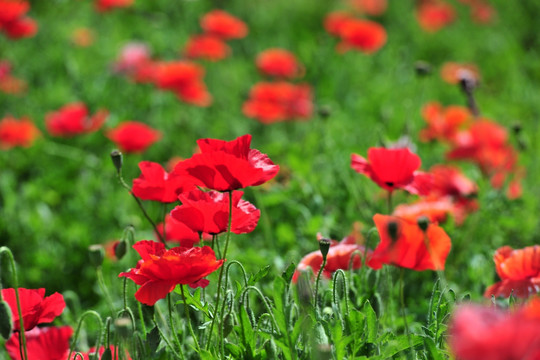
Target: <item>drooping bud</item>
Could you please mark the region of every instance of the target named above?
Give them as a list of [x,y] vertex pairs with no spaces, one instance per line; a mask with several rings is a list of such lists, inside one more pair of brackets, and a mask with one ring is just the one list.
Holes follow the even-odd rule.
[[104,249],[102,245],[99,244],[89,245],[88,251],[90,262],[91,262],[93,266],[98,267],[102,265],[104,258]]
[[429,224],[429,220],[426,216],[422,216],[417,219],[417,223],[420,228],[423,232],[426,232],[428,228]]
[[122,168],[123,162],[123,156],[121,152],[119,150],[115,149],[110,154],[113,164],[114,165],[116,169],[118,174],[120,174]]
[[318,113],[321,118],[326,119],[331,116],[331,110],[329,106],[322,106],[318,109]]
[[119,260],[123,258],[127,251],[127,242],[123,239],[122,239],[115,245],[114,249],[115,257]]
[[399,232],[399,224],[395,221],[390,221],[389,223],[388,221],[387,228],[388,234],[393,241],[397,241],[399,237],[398,230]]
[[416,61],[414,65],[415,71],[417,76],[425,76],[430,75],[431,71],[432,72],[432,65],[424,61]]
[[223,320],[224,324],[223,325],[223,337],[227,337],[233,329],[234,325],[234,321],[233,317],[230,312],[226,314]]
[[132,326],[131,321],[129,318],[125,317],[120,317],[114,321],[115,328],[118,334],[121,338],[126,340],[130,338],[131,337],[133,332],[132,330]]
[[3,299],[0,303],[0,334],[6,341],[10,338],[13,328],[13,324],[11,308],[9,306]]

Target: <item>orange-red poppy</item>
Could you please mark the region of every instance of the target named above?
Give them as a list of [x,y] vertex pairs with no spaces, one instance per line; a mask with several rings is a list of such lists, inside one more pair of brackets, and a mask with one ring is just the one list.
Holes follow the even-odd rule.
[[428,32],[436,32],[454,22],[456,18],[456,14],[453,6],[446,2],[434,0],[421,2],[416,11],[416,16],[421,28]]
[[161,138],[161,132],[152,128],[149,126],[143,123],[135,121],[127,121],[122,123],[115,128],[108,131],[107,133],[107,137],[114,142],[122,151],[127,152],[140,153],[145,151],[150,146]]
[[381,15],[385,13],[388,5],[387,0],[350,0],[350,4],[351,4],[353,8],[361,13],[366,14],[372,16],[376,16]]
[[422,129],[420,133],[420,140],[427,141],[437,140],[447,142],[451,141],[460,128],[461,128],[468,124],[472,119],[472,115],[467,108],[460,106],[449,106],[445,108],[438,102],[431,102],[422,107],[422,116],[427,124],[427,128]]
[[378,51],[386,42],[387,36],[385,28],[381,25],[373,21],[361,19],[351,19],[344,22],[339,28],[339,36],[342,41],[337,46],[337,50],[342,53],[352,49],[360,51],[366,54],[372,54]]
[[285,49],[274,48],[263,51],[257,55],[256,62],[257,67],[260,72],[266,75],[279,78],[294,78],[300,76],[303,71],[303,66],[298,61],[293,53]]
[[197,59],[204,59],[213,61],[217,61],[227,58],[231,52],[230,48],[221,38],[211,35],[202,34],[200,35],[195,35],[190,37],[183,51],[188,58]]
[[18,119],[11,116],[5,116],[0,122],[0,149],[9,149],[16,146],[25,147],[31,146],[36,139],[41,135],[41,133],[31,120],[25,117]]
[[243,21],[223,10],[212,10],[203,16],[200,21],[200,24],[205,33],[216,36],[225,40],[232,39],[238,39],[247,36],[248,32],[248,27]]
[[443,64],[440,72],[441,78],[446,82],[450,84],[457,84],[463,79],[469,79],[477,83],[480,79],[480,74],[477,66],[473,64],[452,62],[447,62]]

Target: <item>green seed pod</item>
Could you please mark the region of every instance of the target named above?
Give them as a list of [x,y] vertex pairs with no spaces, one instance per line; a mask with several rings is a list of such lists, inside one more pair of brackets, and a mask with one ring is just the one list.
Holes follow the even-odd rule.
[[325,259],[328,253],[331,243],[331,242],[329,239],[323,238],[319,240],[319,245],[321,253],[322,253],[323,259]]
[[113,150],[110,154],[112,162],[115,167],[117,171],[117,173],[120,173],[122,168],[123,162],[123,157],[122,153],[118,150]]
[[6,301],[0,301],[0,334],[6,341],[10,338],[13,327],[12,313],[10,308]]
[[104,249],[102,245],[96,244],[88,247],[90,262],[96,267],[98,267],[102,265],[104,258]]

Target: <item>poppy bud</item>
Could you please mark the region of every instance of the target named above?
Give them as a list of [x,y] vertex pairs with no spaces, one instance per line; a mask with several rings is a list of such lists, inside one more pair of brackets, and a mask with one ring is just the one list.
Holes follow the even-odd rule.
[[319,116],[324,119],[328,118],[331,114],[331,110],[329,106],[321,106],[318,111]]
[[321,253],[323,257],[323,259],[326,259],[331,243],[330,239],[322,238],[319,241],[319,245]]
[[269,359],[277,359],[279,358],[276,345],[272,338],[264,344],[264,346],[266,353],[266,358]]
[[429,220],[426,216],[422,216],[417,219],[417,223],[420,228],[423,232],[427,231],[429,224]]
[[104,258],[104,250],[103,246],[98,244],[95,244],[88,247],[90,262],[96,267],[98,267],[102,265]]
[[132,327],[130,318],[122,317],[117,319],[114,322],[115,327],[118,334],[122,339],[129,339],[132,335]]
[[432,66],[428,63],[424,61],[416,61],[414,65],[415,71],[417,76],[426,76],[430,74],[432,70]]
[[13,323],[11,310],[8,304],[4,301],[0,301],[0,335],[7,341],[10,337],[11,333],[13,329]]
[[521,132],[522,128],[522,126],[520,122],[515,122],[511,127],[514,133],[517,135]]
[[230,312],[224,317],[223,323],[224,321],[223,330],[223,337],[227,337],[230,333],[232,330],[234,326],[234,321],[233,317]]
[[123,158],[122,153],[118,150],[114,149],[110,154],[112,161],[117,171],[117,173],[120,173],[122,168],[123,162]]
[[394,221],[390,221],[387,225],[387,230],[388,234],[393,241],[396,241],[398,238],[398,223]]
[[114,248],[115,257],[120,260],[121,259],[123,258],[127,251],[127,243],[123,238],[122,240],[118,242]]

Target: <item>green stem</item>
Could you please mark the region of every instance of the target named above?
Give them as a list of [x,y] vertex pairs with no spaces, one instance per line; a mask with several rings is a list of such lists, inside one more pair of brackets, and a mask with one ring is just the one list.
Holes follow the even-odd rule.
[[100,344],[103,330],[103,323],[101,317],[97,312],[92,310],[88,310],[80,317],[75,333],[69,352],[68,359],[71,359],[71,356],[73,352],[83,323],[86,318],[86,317],[91,316],[95,317],[98,321],[99,327],[99,335],[97,339],[96,348],[97,349],[99,349]]
[[[411,352],[411,354],[413,354],[412,345],[412,341],[409,330],[408,323],[406,315],[405,307],[404,292],[404,268],[400,268],[400,295],[401,311],[404,323],[405,331],[409,344],[409,348]],[[414,360],[414,355],[412,357]]]
[[325,266],[326,266],[327,258],[325,255],[323,258],[323,261],[318,273],[316,280],[315,290],[314,295],[314,306],[317,313],[318,307],[318,291],[320,280],[321,275]]
[[28,360],[24,322],[22,313],[21,304],[19,293],[19,289],[18,278],[13,255],[10,249],[4,246],[0,247],[0,271],[1,269],[1,264],[2,254],[6,254],[9,259],[10,264],[12,269],[13,276],[14,290],[16,298],[18,314],[19,314],[20,336],[20,340],[19,344],[21,355],[24,354],[23,360]]
[[[224,266],[221,266],[220,271],[218,282],[217,296],[215,309],[211,324],[209,336],[208,341],[206,345],[206,350],[209,349],[213,333],[213,330],[219,307],[221,294],[221,286],[224,270]],[[222,259],[226,262],[226,255],[228,248],[230,237],[232,225],[232,191],[230,190],[228,191],[229,197],[229,214],[227,234],[226,241],[225,245]],[[220,322],[224,321],[220,318]]]
[[180,354],[177,353],[167,337],[165,335],[161,329],[159,327],[155,319],[152,319],[153,322],[155,326],[160,334],[161,337],[165,342],[175,357],[179,359],[185,359],[181,351]]
[[387,201],[388,211],[388,215],[391,215],[392,213],[393,208],[392,201],[392,195],[393,193],[390,189],[387,193]]
[[137,300],[138,313],[141,323],[143,335],[144,335],[144,340],[146,341],[147,330],[146,327],[142,310],[142,306],[140,302],[138,301]]
[[194,340],[197,351],[200,353],[200,347],[196,336],[192,327],[190,314],[189,313],[189,306],[187,303],[184,291],[184,286],[180,284],[181,293],[184,303],[185,314],[188,325],[189,330]]
[[177,346],[181,353],[182,346],[175,330],[172,313],[172,308],[171,295],[170,293],[167,295],[169,319],[170,330],[173,336],[174,341],[175,341]]
[[112,299],[108,291],[104,281],[103,274],[101,268],[101,266],[97,266],[96,270],[98,281],[99,287],[100,285],[101,290],[105,296],[111,313],[111,316],[114,316],[114,307]]

